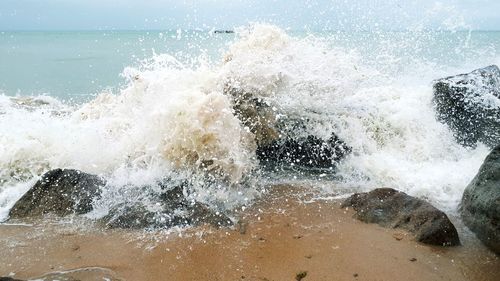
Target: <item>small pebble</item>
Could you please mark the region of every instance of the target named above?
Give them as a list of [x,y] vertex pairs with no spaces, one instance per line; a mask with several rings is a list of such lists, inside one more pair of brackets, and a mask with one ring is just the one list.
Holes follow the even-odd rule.
[[240,234],[246,234],[247,230],[247,227],[248,223],[244,221],[240,220],[239,222],[238,220],[238,229]]
[[296,278],[294,278],[298,281],[301,281],[303,279],[307,276],[307,271],[302,271],[296,274]]
[[402,240],[404,238],[404,234],[402,233],[394,233],[392,236],[398,241]]

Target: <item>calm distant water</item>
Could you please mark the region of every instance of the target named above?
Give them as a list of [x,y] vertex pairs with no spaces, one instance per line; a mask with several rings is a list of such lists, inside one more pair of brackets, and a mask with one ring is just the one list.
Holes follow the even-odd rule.
[[[194,32],[178,31],[42,31],[36,32],[0,32],[0,93],[8,95],[35,95],[46,94],[68,100],[85,100],[105,89],[117,90],[126,82],[120,74],[126,66],[137,66],[141,60],[152,57],[154,53],[168,53],[189,64],[203,53],[215,61],[219,60],[229,42],[234,40],[235,34],[212,34],[207,31]],[[353,32],[349,33],[335,32],[314,33],[333,45],[357,51],[370,63],[387,65],[387,61],[393,59],[395,64],[403,65],[410,64],[415,60],[451,65],[456,64],[464,65],[468,61],[476,65],[478,59],[484,60],[484,64],[494,63],[500,48],[500,32]],[[293,35],[303,37],[311,33],[293,31]],[[492,58],[490,62],[486,61],[488,57]]]
[[155,53],[167,53],[180,57],[190,56],[195,57],[202,53],[213,55],[222,47],[231,35],[210,36],[209,32],[197,32],[185,33],[174,31],[165,32],[129,31],[110,32],[106,31],[88,31],[40,32],[0,32],[0,90],[9,95],[32,95],[47,94],[58,97],[80,99],[87,96],[95,94],[104,89],[118,87],[125,81],[120,75],[124,67],[138,65],[139,61],[150,57]]

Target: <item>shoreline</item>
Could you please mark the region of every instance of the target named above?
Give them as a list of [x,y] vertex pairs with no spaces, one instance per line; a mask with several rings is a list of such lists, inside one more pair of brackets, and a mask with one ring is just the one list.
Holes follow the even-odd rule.
[[62,280],[80,279],[85,280],[424,280],[497,280],[500,276],[500,258],[488,250],[474,237],[457,225],[463,245],[456,247],[434,247],[415,242],[404,231],[384,228],[374,224],[367,224],[352,218],[353,210],[340,208],[341,200],[310,200],[315,195],[306,188],[298,188],[285,185],[277,185],[272,188],[268,194],[237,215],[242,218],[234,227],[217,229],[206,226],[167,233],[163,231],[151,232],[124,230],[107,230],[69,224],[0,225],[0,251],[5,254],[0,256],[0,275],[23,279],[45,277]]

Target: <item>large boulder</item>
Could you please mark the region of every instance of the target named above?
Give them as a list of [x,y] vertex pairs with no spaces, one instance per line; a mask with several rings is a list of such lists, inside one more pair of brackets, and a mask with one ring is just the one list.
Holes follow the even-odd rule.
[[82,214],[91,212],[93,200],[100,196],[101,187],[105,185],[105,181],[98,176],[85,173],[77,170],[67,169],[57,169],[46,172],[38,182],[23,196],[18,200],[10,211],[9,216],[12,219],[16,219],[30,217],[40,217],[46,214],[51,213],[60,216],[66,216],[72,214]]
[[325,139],[313,135],[301,134],[306,128],[302,120],[286,117],[264,100],[253,95],[228,86],[225,90],[226,94],[232,97],[234,105],[233,106],[236,115],[247,128],[254,134],[257,147],[256,153],[258,159],[263,166],[268,167],[284,166],[289,167],[328,169],[332,168],[343,158],[350,153],[351,148],[335,134]]
[[500,71],[497,66],[493,65],[484,68],[475,70],[467,74],[463,74],[440,79],[434,82],[434,102],[437,114],[437,119],[450,127],[459,143],[466,146],[475,146],[478,142],[482,142],[492,148],[500,143]]
[[111,208],[108,214],[99,221],[109,228],[147,228],[151,229],[166,228],[174,226],[194,226],[206,223],[216,227],[230,226],[232,223],[231,219],[221,212],[216,211],[212,209],[207,205],[193,200],[189,200],[187,196],[186,183],[173,187],[169,184],[159,183],[163,191],[160,193],[151,194],[152,199],[147,201],[155,203],[146,205],[140,202],[131,202],[123,203]]
[[497,146],[486,158],[478,173],[472,181],[466,188],[464,192],[460,207],[463,220],[466,225],[474,232],[481,241],[496,253],[500,255],[500,146]]
[[342,205],[343,208],[352,206],[356,212],[355,217],[363,222],[372,223],[376,223],[385,227],[396,228],[400,228],[414,234],[416,240],[426,244],[446,246],[454,246],[460,244],[459,236],[456,229],[445,213],[444,213],[425,201],[408,195],[402,192],[389,188],[380,188],[367,193],[356,193],[346,200]]

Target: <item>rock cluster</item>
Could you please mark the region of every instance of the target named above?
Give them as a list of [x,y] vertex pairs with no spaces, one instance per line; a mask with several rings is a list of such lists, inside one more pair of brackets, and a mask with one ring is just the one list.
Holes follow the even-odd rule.
[[465,146],[476,146],[480,141],[493,149],[484,162],[476,176],[466,188],[464,192],[460,207],[462,218],[464,222],[477,236],[482,242],[496,253],[500,253],[500,70],[497,66],[494,65],[475,70],[467,74],[463,74],[440,79],[434,82],[434,100],[438,120],[448,125],[453,132],[458,142]]
[[[9,214],[9,219],[39,218],[45,215],[50,214],[62,217],[74,214],[84,214],[93,210],[93,203],[101,197],[101,188],[106,184],[104,180],[95,175],[85,173],[77,170],[65,169],[56,169],[45,173],[37,183],[19,200],[15,204]],[[148,206],[138,204],[123,204],[113,207],[106,216],[100,219],[100,223],[111,228],[159,228],[186,225],[196,225],[207,223],[218,227],[231,225],[232,221],[224,214],[216,211],[203,203],[187,199],[185,192],[187,185],[171,186],[160,183],[162,190],[161,194],[156,194],[158,203],[154,210],[149,209]]]

